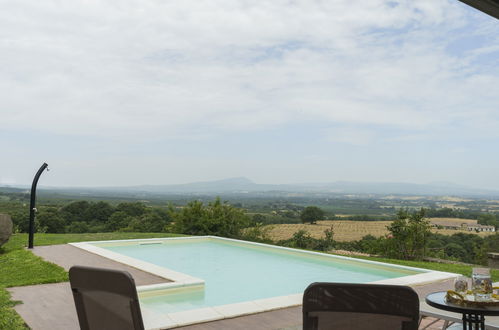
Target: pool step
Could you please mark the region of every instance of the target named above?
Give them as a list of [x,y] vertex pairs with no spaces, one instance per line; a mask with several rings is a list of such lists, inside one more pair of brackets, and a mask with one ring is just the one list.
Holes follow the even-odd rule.
[[165,295],[182,294],[188,294],[196,292],[204,292],[205,288],[204,282],[200,283],[193,284],[187,285],[175,283],[168,283],[151,285],[138,287],[137,290],[139,298],[146,298]]

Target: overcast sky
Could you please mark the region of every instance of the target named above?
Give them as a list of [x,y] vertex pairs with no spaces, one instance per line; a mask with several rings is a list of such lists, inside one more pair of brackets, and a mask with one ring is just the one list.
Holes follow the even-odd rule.
[[349,181],[429,183],[437,180],[499,190],[499,21],[454,0],[313,0],[127,0],[115,1],[85,0],[4,0],[0,2],[0,185],[29,184],[39,166],[46,161],[52,170],[43,176],[39,184],[55,186],[95,186],[180,183],[244,176],[258,183],[283,183]]

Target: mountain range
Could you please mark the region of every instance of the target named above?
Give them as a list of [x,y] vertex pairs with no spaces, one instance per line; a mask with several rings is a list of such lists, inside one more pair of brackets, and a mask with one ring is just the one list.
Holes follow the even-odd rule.
[[273,184],[262,184],[256,183],[245,177],[238,177],[219,180],[168,185],[144,185],[120,187],[74,187],[70,188],[52,187],[39,187],[45,190],[55,190],[61,192],[76,192],[89,193],[102,192],[111,193],[152,194],[156,195],[169,194],[227,194],[234,193],[238,194],[263,193],[319,193],[342,194],[368,194],[385,195],[389,194],[402,195],[459,196],[491,197],[499,196],[499,191],[486,189],[476,188],[444,182],[438,182],[426,184],[402,183],[375,183],[339,181],[330,183]]

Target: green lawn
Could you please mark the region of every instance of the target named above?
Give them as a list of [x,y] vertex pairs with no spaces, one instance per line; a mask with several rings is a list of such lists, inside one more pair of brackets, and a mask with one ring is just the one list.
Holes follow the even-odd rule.
[[[23,321],[12,308],[15,304],[10,298],[9,293],[4,289],[9,287],[48,283],[53,283],[67,281],[68,277],[67,272],[62,268],[56,265],[43,260],[24,248],[27,244],[28,238],[28,234],[14,234],[9,241],[0,250],[0,329],[27,329]],[[118,232],[114,233],[78,234],[45,234],[39,233],[35,234],[35,246],[42,245],[65,244],[64,243],[97,240],[129,239],[180,236],[163,233],[125,233]]]
[[[417,261],[401,260],[384,258],[372,257],[355,257],[357,258],[370,260],[388,263],[420,268],[428,269],[445,272],[456,273],[461,274],[468,277],[471,277],[472,269],[474,266],[461,265],[457,264],[448,264],[429,262],[421,261]],[[495,282],[499,281],[499,269],[491,269],[492,281]],[[478,267],[485,267],[483,266],[475,266]]]

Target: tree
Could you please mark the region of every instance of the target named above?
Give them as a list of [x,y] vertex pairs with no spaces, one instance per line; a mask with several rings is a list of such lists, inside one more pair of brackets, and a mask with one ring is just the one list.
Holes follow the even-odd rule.
[[498,223],[497,224],[498,220],[496,216],[496,215],[488,213],[484,214],[479,215],[478,219],[478,223],[484,225],[491,225],[497,227]]
[[124,202],[126,203],[121,203],[117,205],[116,210],[119,211],[124,212],[128,215],[134,217],[142,216],[146,211],[146,207],[143,203],[137,202]]
[[87,233],[89,232],[89,228],[86,222],[74,222],[67,226],[67,232],[74,233]]
[[499,252],[499,232],[495,232],[495,234],[488,236],[484,238],[485,242],[488,252]]
[[114,210],[112,206],[106,202],[100,201],[96,203],[90,203],[88,207],[84,213],[84,219],[88,222],[94,221],[98,223],[106,223],[111,215],[113,214]]
[[201,201],[193,201],[189,203],[178,212],[170,206],[170,217],[175,221],[174,230],[179,233],[195,235],[216,235],[226,237],[241,237],[241,230],[249,225],[249,218],[244,214],[243,210],[234,207],[226,202],[221,202],[220,198],[216,198],[215,202],[209,203],[206,207]]
[[466,255],[466,251],[461,245],[454,243],[450,243],[445,246],[445,247],[444,251],[447,256],[450,257],[454,258],[458,260],[462,260],[465,256]]
[[291,243],[290,245],[293,247],[301,248],[303,249],[312,248],[314,244],[314,241],[310,234],[310,233],[305,230],[302,229],[294,233],[290,241]]
[[357,250],[370,254],[379,255],[377,254],[382,254],[386,251],[384,251],[386,243],[386,238],[380,237],[376,237],[370,234],[369,234],[365,236],[359,241],[358,240],[357,249]]
[[36,218],[37,223],[39,232],[50,233],[65,233],[65,222],[63,216],[62,218],[57,209],[53,208],[48,208],[46,209],[41,209],[39,213]]
[[312,224],[314,224],[319,220],[325,219],[324,218],[325,214],[323,210],[315,206],[307,206],[302,212],[300,216],[301,219],[303,223],[307,223],[308,222]]
[[262,214],[254,214],[252,218],[252,222],[255,224],[263,223],[267,223],[268,221],[266,216]]
[[13,210],[8,212],[8,213],[11,217],[14,226],[13,231],[14,232],[28,232],[29,220],[28,222],[29,216],[29,208],[25,207],[21,207],[23,208]]
[[314,249],[324,251],[328,251],[334,248],[335,244],[334,237],[334,229],[332,225],[329,229],[324,230],[324,237],[317,240],[317,243]]
[[169,218],[162,217],[161,214],[162,213],[150,211],[139,217],[129,217],[133,219],[128,223],[128,226],[122,229],[123,231],[134,232],[161,232],[165,231],[165,228],[169,221]]
[[262,242],[263,243],[273,244],[273,242],[270,236],[269,237],[269,233],[273,228],[273,226],[265,225],[263,223],[259,222],[255,224],[250,228],[248,228],[243,231],[242,239],[250,241]]
[[126,212],[122,211],[115,211],[109,218],[108,222],[106,223],[106,227],[107,231],[117,231],[128,226],[131,221],[136,218],[129,216]]
[[430,233],[430,222],[425,217],[425,210],[423,209],[412,213],[402,208],[397,214],[398,218],[391,223],[387,228],[389,230],[390,234],[387,241],[387,255],[397,257],[395,258],[410,259],[421,259],[425,256],[426,250],[426,246]]
[[63,207],[61,211],[63,216],[68,224],[77,221],[86,221],[85,214],[90,205],[90,203],[86,201],[78,201],[69,204]]
[[317,239],[311,236],[311,234],[307,231],[302,229],[295,232],[292,237],[286,240],[282,240],[277,242],[278,245],[282,245],[297,248],[316,250],[325,251],[330,251],[334,247],[336,243],[333,238],[334,233],[333,228],[331,225],[331,228],[324,230],[324,237]]

